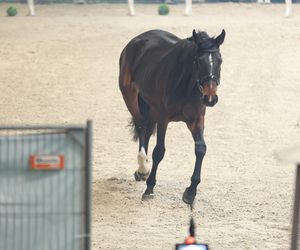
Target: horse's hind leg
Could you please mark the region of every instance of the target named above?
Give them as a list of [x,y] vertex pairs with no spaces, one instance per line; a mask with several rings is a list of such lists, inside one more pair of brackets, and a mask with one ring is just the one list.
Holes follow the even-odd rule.
[[134,129],[134,139],[139,139],[139,152],[137,157],[139,166],[137,170],[134,175],[137,181],[146,180],[149,174],[148,160],[147,157],[148,145],[150,137],[152,133],[153,128],[149,136],[149,129],[155,127],[149,123],[148,118],[150,108],[146,104],[139,95],[138,90],[134,83],[133,83],[129,68],[125,66],[121,68],[121,71],[119,79],[119,86],[128,109],[132,116],[132,121]]
[[155,123],[152,119],[152,117],[150,111],[150,107],[143,99],[139,93],[138,98],[138,102],[139,112],[141,116],[141,120],[135,122],[135,127],[136,133],[139,139],[139,146],[138,161],[139,167],[134,176],[137,181],[144,180],[146,180],[149,174],[148,159],[147,155],[148,153],[148,146],[150,138],[154,130],[155,124]]
[[134,176],[137,181],[144,180],[146,180],[149,174],[148,157],[147,158],[148,150],[148,146],[150,138],[154,130],[155,124],[151,119],[149,119],[145,127],[141,127],[140,131],[139,132],[139,144],[138,163],[139,167]]

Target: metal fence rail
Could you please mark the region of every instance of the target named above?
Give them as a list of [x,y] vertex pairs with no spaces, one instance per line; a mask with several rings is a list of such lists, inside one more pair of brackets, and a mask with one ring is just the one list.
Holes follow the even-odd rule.
[[91,220],[91,154],[92,124],[89,120],[86,126],[4,126],[0,127],[0,249],[21,250],[90,250]]

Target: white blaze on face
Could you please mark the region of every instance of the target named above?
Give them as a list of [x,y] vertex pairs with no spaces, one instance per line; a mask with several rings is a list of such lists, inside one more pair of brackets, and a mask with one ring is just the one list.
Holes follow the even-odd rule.
[[210,75],[213,75],[213,62],[212,55],[210,52],[209,57],[210,71]]
[[[213,62],[212,55],[210,52],[209,57],[210,71],[210,75],[213,75]],[[210,82],[210,86],[212,89],[212,79]]]
[[[212,75],[213,71],[213,62],[212,55],[210,52],[209,57],[210,71],[210,75]],[[212,96],[210,94],[209,98],[209,102],[213,101],[212,100]],[[212,81],[211,79],[210,82],[210,88],[213,88]]]
[[212,76],[213,62],[212,55],[210,52],[209,57],[209,62],[211,67],[210,69],[210,73]]

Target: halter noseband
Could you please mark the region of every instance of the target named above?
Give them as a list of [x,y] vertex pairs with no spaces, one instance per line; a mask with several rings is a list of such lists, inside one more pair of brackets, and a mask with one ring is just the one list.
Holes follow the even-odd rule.
[[[202,78],[201,78],[198,76],[197,80],[196,78],[196,83],[199,90],[202,95],[203,95],[203,84],[208,81],[215,81],[218,86],[219,84],[219,78],[217,77],[213,74],[209,74],[209,75]],[[219,52],[219,49],[204,49],[206,50],[201,50],[200,53],[210,53]],[[195,59],[194,63],[198,62],[197,57],[195,57]]]
[[204,83],[209,81],[212,80],[210,81],[215,81],[218,87],[219,83],[219,80],[215,75],[211,74],[210,75],[203,78],[201,80],[199,79],[196,80],[197,86],[201,94],[202,93],[203,95],[203,85]]

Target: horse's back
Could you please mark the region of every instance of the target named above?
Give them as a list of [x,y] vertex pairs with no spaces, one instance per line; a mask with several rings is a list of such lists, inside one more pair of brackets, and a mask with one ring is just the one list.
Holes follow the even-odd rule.
[[120,60],[120,64],[126,62],[130,65],[132,72],[136,71],[146,63],[147,67],[151,67],[151,64],[156,65],[160,61],[163,54],[165,52],[179,41],[182,40],[171,33],[161,30],[150,30],[139,35],[135,37],[128,43],[124,49],[121,54]]
[[135,38],[144,40],[148,46],[161,46],[166,45],[164,46],[171,45],[176,43],[181,39],[169,32],[161,30],[151,30],[141,34],[134,38],[135,40]]

